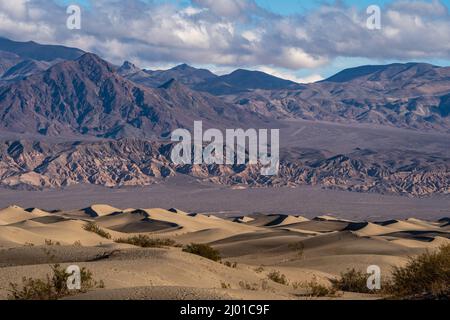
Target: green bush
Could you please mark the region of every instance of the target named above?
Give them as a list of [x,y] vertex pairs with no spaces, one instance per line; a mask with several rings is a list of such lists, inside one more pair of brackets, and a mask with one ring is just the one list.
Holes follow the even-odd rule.
[[101,237],[108,239],[111,239],[111,235],[107,232],[99,227],[95,222],[88,222],[83,226],[84,230],[95,233]]
[[437,299],[450,299],[450,244],[442,246],[439,250],[432,252],[428,251],[415,257],[409,259],[409,262],[403,267],[395,267],[390,280],[384,287],[385,291],[393,297],[402,298]]
[[162,239],[152,238],[146,235],[139,235],[137,236],[133,236],[128,238],[124,238],[116,239],[115,242],[129,244],[145,248],[159,248],[166,247],[177,246],[176,242],[174,240],[168,239]]
[[193,243],[189,245],[188,245],[183,248],[183,251],[189,253],[197,255],[217,262],[221,260],[220,252],[217,250],[206,244],[197,244]]
[[96,288],[103,288],[104,284],[103,281],[98,282],[93,280],[92,273],[85,268],[80,269],[81,283],[81,290],[68,290],[67,281],[70,275],[58,264],[51,266],[53,276],[47,275],[45,279],[36,279],[24,277],[22,279],[22,285],[14,283],[10,283],[10,287],[8,297],[11,300],[56,300],[63,297],[86,292],[91,289]]

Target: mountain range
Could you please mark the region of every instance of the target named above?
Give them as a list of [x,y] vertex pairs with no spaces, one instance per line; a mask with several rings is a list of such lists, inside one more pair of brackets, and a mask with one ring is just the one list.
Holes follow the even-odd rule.
[[[239,69],[227,75],[217,75],[206,69],[199,69],[183,64],[168,70],[145,70],[126,60],[121,66],[114,65],[95,55],[75,48],[43,45],[32,42],[17,42],[0,37],[0,135],[4,141],[0,164],[0,185],[12,187],[57,187],[77,183],[93,183],[111,186],[124,185],[145,185],[168,176],[183,174],[205,178],[217,183],[233,185],[271,186],[297,184],[315,184],[355,191],[389,192],[419,195],[450,192],[449,161],[445,156],[427,157],[405,171],[405,167],[388,161],[385,156],[363,155],[359,152],[318,158],[306,164],[300,151],[295,159],[286,159],[281,165],[281,177],[268,179],[257,175],[258,170],[250,166],[229,168],[173,167],[167,160],[167,137],[175,128],[191,128],[195,120],[203,120],[205,127],[225,128],[276,127],[279,120],[294,119],[336,122],[346,124],[374,124],[426,132],[450,133],[450,68],[421,63],[394,64],[379,66],[364,66],[345,70],[325,80],[310,84],[300,84],[261,72]],[[123,139],[133,146],[129,154],[119,150]],[[105,167],[98,159],[120,159]],[[152,139],[153,148],[143,147],[144,142]],[[92,151],[93,146],[106,149],[100,154]],[[96,145],[80,143],[88,140],[98,140]],[[412,152],[407,158],[410,164],[415,162]],[[392,157],[401,158],[401,154],[393,152]],[[57,139],[59,143],[52,146],[52,140]],[[117,171],[108,169],[116,164]],[[147,162],[143,156],[151,156]],[[76,158],[84,159],[75,163]]]
[[4,131],[25,134],[37,134],[45,136],[88,136],[104,138],[143,137],[155,137],[167,135],[173,130],[180,127],[190,128],[194,120],[199,119],[212,126],[221,127],[227,124],[256,120],[259,118],[240,106],[228,103],[214,96],[195,91],[172,79],[157,88],[145,87],[120,76],[115,67],[94,54],[86,53],[79,58],[55,64],[45,71],[26,76],[18,81],[14,81],[0,88],[1,120],[0,127]]
[[0,145],[0,177],[1,185],[13,188],[26,189],[34,189],[64,187],[80,183],[103,185],[108,187],[141,186],[162,183],[164,179],[178,175],[187,175],[201,181],[230,186],[253,187],[290,187],[304,185],[315,185],[339,190],[415,196],[426,196],[436,194],[446,194],[450,188],[450,157],[430,155],[411,151],[377,151],[358,149],[350,153],[331,156],[318,149],[298,149],[295,158],[282,157],[279,174],[275,176],[261,176],[259,165],[174,165],[170,159],[171,143],[158,142],[139,139],[118,139],[120,140],[49,143],[41,141],[28,141],[24,140],[6,141]]
[[[219,76],[205,69],[199,69],[183,64],[168,70],[150,70],[142,69],[127,61],[121,66],[115,66],[92,54],[85,55],[83,51],[74,48],[40,45],[33,42],[21,43],[0,38],[0,82],[1,88],[0,111],[4,120],[0,126],[17,134],[25,129],[59,135],[64,131],[93,135],[100,137],[146,136],[162,134],[172,127],[162,114],[167,112],[167,108],[161,108],[162,101],[149,103],[142,101],[148,106],[155,105],[151,110],[147,108],[134,114],[127,105],[139,105],[128,88],[144,94],[147,99],[165,96],[172,107],[176,105],[161,89],[167,83],[173,80],[189,96],[194,96],[206,103],[198,112],[215,117],[217,109],[248,112],[271,119],[294,118],[350,123],[371,123],[412,129],[450,132],[450,68],[421,63],[394,64],[378,66],[364,66],[345,70],[325,80],[310,84],[299,84],[261,72],[240,69],[226,75]],[[23,116],[15,113],[14,103],[28,106],[22,112],[33,112],[34,122],[24,125],[4,123],[10,118],[16,119]],[[88,117],[90,107],[99,119],[108,118],[101,129],[95,126],[95,120],[90,120],[94,126],[83,124],[83,117]],[[82,65],[91,57],[91,66],[99,80],[92,82]],[[111,108],[121,108],[120,112],[127,120],[111,119]],[[99,94],[96,101],[86,100],[88,92]],[[153,123],[160,112],[162,119]],[[83,86],[89,82],[90,86],[76,87],[78,82]],[[74,111],[75,120],[67,116]],[[172,115],[172,119],[179,119],[181,115]],[[106,106],[115,102],[116,106]],[[38,110],[48,114],[43,116]],[[99,114],[99,105],[103,111]],[[115,131],[122,132],[116,136]]]

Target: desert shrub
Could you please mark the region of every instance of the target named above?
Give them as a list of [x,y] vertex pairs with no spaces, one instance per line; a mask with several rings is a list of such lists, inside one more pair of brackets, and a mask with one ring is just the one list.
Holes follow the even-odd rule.
[[48,260],[48,262],[53,262],[56,258],[56,252],[55,250],[50,248],[42,247],[41,249],[42,251],[46,256]]
[[303,289],[305,289],[307,293],[302,295],[303,296],[316,297],[332,297],[336,296],[336,292],[337,290],[332,286],[328,286],[318,283],[317,279],[314,275],[314,277],[311,281],[307,282],[296,282],[292,283],[292,286],[294,290]]
[[315,279],[313,281],[306,283],[305,289],[306,287],[309,296],[314,297],[324,297],[333,296],[337,293],[336,292],[335,288],[326,286],[318,283]]
[[331,280],[333,288],[336,290],[349,292],[364,293],[375,293],[367,287],[367,281],[370,275],[354,269],[352,269],[340,274],[340,278]]
[[297,252],[297,255],[300,260],[303,256],[304,252],[304,244],[301,242],[295,242],[297,243],[292,243],[288,245],[289,248]]
[[50,239],[46,239],[44,240],[45,244],[45,245],[50,246],[59,246],[61,245],[59,241],[54,241]]
[[258,290],[258,286],[257,284],[253,284],[253,285],[249,283],[246,281],[241,281],[240,280],[239,285],[243,290],[256,291]]
[[257,273],[262,273],[264,271],[264,267],[262,266],[260,266],[256,268],[253,270]]
[[278,271],[272,271],[267,275],[268,279],[272,280],[274,282],[284,285],[289,285],[289,282],[284,274],[282,274]]
[[296,290],[304,286],[301,282],[294,282],[291,284],[294,290]]
[[142,247],[145,248],[156,248],[167,247],[176,246],[176,242],[174,240],[170,239],[164,239],[152,238],[146,235],[140,235],[136,236],[133,236],[128,238],[124,238],[116,239],[115,242],[129,244]]
[[264,291],[266,291],[270,289],[270,287],[267,280],[262,280],[261,283],[261,289]]
[[410,258],[407,264],[403,267],[394,267],[391,279],[384,286],[384,291],[395,297],[402,298],[407,297],[411,298],[450,299],[450,244],[442,246],[439,250],[432,252],[428,251],[415,257]]
[[197,244],[193,243],[189,245],[188,245],[183,248],[183,251],[189,253],[197,255],[217,262],[221,260],[220,252],[217,250],[206,244]]
[[231,285],[229,283],[221,282],[221,288],[224,289],[230,289],[231,287]]
[[104,288],[103,280],[98,282],[94,280],[91,272],[85,268],[80,269],[81,283],[81,290],[68,290],[67,281],[70,275],[58,264],[50,266],[53,274],[52,276],[47,275],[45,279],[36,279],[24,277],[22,279],[22,285],[14,283],[10,283],[10,287],[8,297],[11,300],[55,300],[67,296],[85,292],[94,288]]
[[73,246],[78,247],[82,247],[82,244],[80,240],[78,240],[74,242],[73,245]]
[[108,239],[111,239],[111,234],[102,229],[94,222],[88,222],[83,226],[84,230],[95,233],[101,237]]

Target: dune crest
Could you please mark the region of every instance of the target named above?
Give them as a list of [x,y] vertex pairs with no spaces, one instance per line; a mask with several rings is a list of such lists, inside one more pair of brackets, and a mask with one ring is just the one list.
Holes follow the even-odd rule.
[[96,204],[82,210],[88,215],[92,217],[99,217],[108,215],[112,214],[116,212],[121,212],[122,210],[113,207],[108,205],[100,204]]

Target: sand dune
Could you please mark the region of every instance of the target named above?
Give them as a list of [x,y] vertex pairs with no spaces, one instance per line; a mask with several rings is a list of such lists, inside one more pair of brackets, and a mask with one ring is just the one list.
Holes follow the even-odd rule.
[[40,210],[38,211],[34,210],[31,212],[29,212],[22,208],[14,205],[0,210],[0,225],[7,225],[11,224],[25,220],[41,217],[46,215],[46,213]]
[[151,219],[149,214],[142,210],[133,210],[135,211],[122,212],[118,212],[103,216],[96,219],[95,222],[101,226],[116,231],[124,233],[147,233],[152,232],[177,230],[181,228],[178,224],[165,221]]
[[365,222],[361,223],[351,223],[344,229],[354,231],[359,235],[368,236],[373,236],[387,234],[393,232],[397,230],[387,227],[368,222]]
[[248,216],[242,216],[244,217],[239,217],[233,218],[232,222],[244,223],[248,223],[254,221],[255,219]]
[[[18,242],[23,244],[30,243],[37,245],[43,245],[47,239],[55,242],[59,242],[60,244],[71,245],[79,241],[81,244],[90,246],[113,241],[108,240],[99,236],[94,233],[86,231],[82,227],[86,224],[82,221],[67,220],[65,221],[58,222],[51,224],[42,224],[34,222],[31,224],[17,226],[23,230],[23,232],[34,234],[34,241],[28,241],[32,239],[21,238],[24,240]],[[40,239],[37,242],[36,239]]]
[[[205,243],[217,240],[225,236],[230,236],[246,232],[252,232],[258,230],[257,227],[249,225],[236,223],[222,219],[211,218],[201,214],[191,215],[174,215],[173,213],[163,209],[147,209],[146,211],[152,219],[176,224],[181,227],[175,231],[170,230],[166,233],[169,235],[179,236],[184,235],[183,237],[179,237],[180,241],[188,242],[191,240],[187,234],[208,230],[215,230],[215,232],[207,232],[209,236],[204,238]],[[193,236],[197,236],[194,233]]]
[[314,232],[319,233],[325,233],[330,232],[341,231],[345,229],[349,224],[349,222],[337,221],[326,221],[310,220],[312,221],[307,221],[293,224],[286,226],[290,228]]
[[347,222],[351,222],[353,221],[338,218],[333,216],[327,215],[321,215],[323,216],[318,216],[314,218],[313,219],[313,220],[318,221],[336,221]]
[[450,218],[443,218],[438,221],[439,226],[442,228],[448,228],[445,230],[449,230],[450,224]]
[[442,246],[443,245],[450,243],[450,239],[441,237],[440,236],[436,236],[430,241],[425,241],[410,239],[397,239],[392,241],[392,243],[394,243],[413,248],[438,248]]
[[25,211],[32,213],[34,216],[39,217],[44,217],[50,215],[50,213],[45,211],[38,208],[29,208]]
[[261,214],[256,214],[249,216],[244,216],[241,220],[236,222],[242,222],[246,223],[250,225],[261,227],[275,227],[289,225],[302,222],[309,221],[309,220],[303,217],[299,216],[286,215],[278,214],[267,215]]
[[113,207],[108,205],[100,204],[96,204],[82,210],[88,215],[92,217],[99,217],[112,214],[113,213],[117,212],[121,212],[122,210]]
[[[105,281],[106,289],[98,290],[79,296],[84,299],[121,299],[125,298],[148,299],[301,299],[305,293],[304,289],[280,285],[267,279],[268,273],[275,270],[284,274],[292,282],[318,281],[326,286],[330,280],[349,268],[364,270],[371,264],[379,265],[385,273],[389,273],[392,267],[406,263],[408,257],[450,242],[449,220],[430,222],[416,219],[392,220],[381,222],[354,222],[324,215],[312,220],[297,216],[253,214],[227,219],[206,213],[202,214],[190,214],[177,209],[131,209],[122,210],[106,205],[94,205],[86,209],[51,213],[36,209],[26,209],[14,206],[0,210],[0,288],[4,288],[11,281],[18,281],[24,276],[45,277],[50,263],[75,263],[89,268],[96,277]],[[236,269],[200,257],[182,252],[181,248],[145,249],[126,244],[115,243],[114,239],[127,237],[142,234],[155,238],[172,239],[181,244],[198,243],[207,243],[219,251],[224,260],[237,263]],[[111,235],[113,239],[106,239],[84,229],[87,221],[92,221]],[[363,295],[354,294],[347,297],[366,299]],[[0,298],[6,297],[6,291],[0,289]]]
[[416,230],[424,230],[437,229],[440,227],[430,224],[432,223],[419,222],[416,220],[409,221],[395,220],[389,220],[387,221],[381,222],[377,223],[377,224],[388,227],[395,230],[399,231]]
[[41,236],[27,230],[23,229],[19,227],[5,226],[0,226],[0,247],[12,247],[30,244],[39,244],[43,245],[46,239]]
[[298,223],[309,221],[308,219],[302,217],[288,216],[280,216],[279,218],[268,225],[265,226],[269,226],[271,227],[276,226],[285,226],[293,224]]

